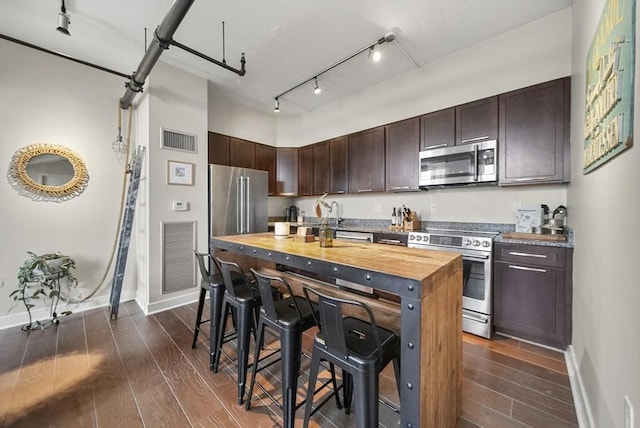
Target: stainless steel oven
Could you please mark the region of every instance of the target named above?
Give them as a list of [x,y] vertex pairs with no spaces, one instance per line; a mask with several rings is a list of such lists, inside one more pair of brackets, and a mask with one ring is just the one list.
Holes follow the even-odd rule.
[[491,338],[492,328],[492,255],[493,239],[497,233],[487,232],[430,229],[425,232],[409,232],[408,247],[461,253],[463,257],[463,282],[462,321],[464,331],[487,338]]
[[488,184],[497,182],[497,169],[496,165],[497,153],[497,140],[491,140],[482,142],[420,151],[419,156],[419,185],[423,187],[468,184]]

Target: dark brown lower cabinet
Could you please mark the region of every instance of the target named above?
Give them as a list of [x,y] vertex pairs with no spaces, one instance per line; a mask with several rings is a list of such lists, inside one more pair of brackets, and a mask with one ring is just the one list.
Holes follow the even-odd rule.
[[494,263],[494,325],[496,333],[502,333],[564,350],[571,340],[571,321],[572,287],[571,277],[572,265],[572,249],[566,248],[532,245],[496,243]]

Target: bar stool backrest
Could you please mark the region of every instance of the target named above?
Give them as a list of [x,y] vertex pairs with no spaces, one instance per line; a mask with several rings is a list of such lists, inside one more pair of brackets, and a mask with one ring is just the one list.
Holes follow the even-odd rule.
[[[279,315],[276,310],[275,305],[273,287],[273,282],[278,282],[284,287],[290,296],[294,295],[290,286],[283,278],[258,272],[252,268],[251,271],[256,279],[262,302],[262,307],[265,311],[266,314],[269,319],[277,321],[279,320]],[[302,321],[303,317],[301,311],[295,299],[290,300],[294,306],[298,316],[298,320]]]
[[209,253],[201,253],[197,251],[194,250],[194,253],[198,262],[200,272],[202,280],[203,281],[208,281],[210,277],[209,271],[207,265],[205,261],[205,257],[209,258],[207,259],[212,259]]
[[[219,264],[224,282],[226,292],[234,298],[243,297],[238,295],[238,286],[242,286],[246,287],[248,295],[253,299],[255,296],[253,291],[243,269],[235,262],[225,261],[215,257],[215,259]],[[231,272],[237,272],[243,277],[243,284],[234,283],[231,276]]]
[[326,347],[335,355],[337,355],[344,359],[348,359],[349,353],[346,341],[346,334],[350,334],[360,339],[365,339],[365,333],[353,330],[345,332],[344,323],[343,305],[349,305],[361,308],[367,312],[369,318],[368,322],[373,326],[372,330],[377,348],[378,358],[382,361],[382,347],[377,327],[373,313],[369,307],[362,302],[334,297],[319,292],[307,286],[303,286],[303,291],[308,301],[312,301],[308,293],[314,294],[317,299],[320,320],[318,320],[314,312],[314,319],[321,333]]

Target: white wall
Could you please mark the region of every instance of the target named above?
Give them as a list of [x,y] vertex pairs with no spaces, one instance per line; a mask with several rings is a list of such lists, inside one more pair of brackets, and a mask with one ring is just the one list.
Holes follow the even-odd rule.
[[[587,53],[606,0],[574,1],[573,12],[574,29],[573,33],[572,128],[572,160],[573,168],[572,181],[568,189],[568,201],[573,210],[571,223],[576,232],[576,246],[574,251],[573,346],[579,376],[586,391],[587,399],[591,409],[593,427],[624,427],[624,395],[628,395],[635,409],[635,427],[640,426],[640,315],[638,308],[640,300],[640,222],[638,216],[640,209],[640,193],[637,188],[640,181],[640,152],[637,146],[639,125],[637,111],[634,118],[635,146],[588,175],[582,175],[582,160],[584,117],[585,65]],[[636,70],[635,85],[635,107],[640,99],[638,91],[638,73]],[[638,31],[636,27],[636,69],[638,62]]]
[[[26,251],[41,253],[60,251],[74,257],[77,265],[76,274],[80,282],[81,294],[85,296],[98,287],[105,272],[118,231],[117,224],[120,213],[120,199],[124,166],[116,157],[111,147],[117,132],[117,103],[123,92],[124,79],[0,39],[0,162],[4,176],[0,183],[0,280],[4,283],[0,290],[0,327],[26,323],[28,318],[20,305],[10,311],[9,293],[17,286],[16,272],[27,256]],[[35,202],[17,193],[4,178],[14,151],[34,143],[62,144],[77,153],[85,161],[90,178],[87,187],[82,195],[65,202]],[[108,302],[111,274],[92,300],[71,309],[77,311]],[[132,299],[136,290],[132,275],[128,270],[122,293],[123,300]],[[39,314],[47,317],[48,312]]]
[[214,132],[239,138],[274,146],[278,146],[275,115],[272,113],[267,113],[248,108],[234,100],[222,97],[217,93],[215,82],[208,82],[208,130]]
[[[206,252],[208,248],[207,233],[207,190],[208,186],[207,157],[207,83],[205,79],[189,74],[161,62],[158,62],[148,80],[149,94],[147,177],[145,182],[147,198],[140,202],[148,206],[148,222],[145,226],[148,247],[146,265],[149,276],[147,286],[143,285],[148,291],[148,305],[142,309],[149,313],[156,312],[194,300],[195,293],[199,292],[199,272],[191,288],[162,295],[162,222],[196,222],[197,239],[196,246],[199,251]],[[172,150],[160,149],[161,128],[196,135],[198,153],[194,154]],[[194,186],[174,185],[167,184],[167,160],[194,163],[195,179]],[[179,200],[188,203],[189,211],[173,211],[172,201]]]

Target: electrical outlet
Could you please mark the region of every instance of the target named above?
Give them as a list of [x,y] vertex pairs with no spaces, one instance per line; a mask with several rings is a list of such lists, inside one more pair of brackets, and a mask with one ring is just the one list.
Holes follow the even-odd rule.
[[374,204],[374,212],[377,213],[382,213],[382,206],[379,204]]
[[624,395],[624,428],[634,428],[634,414],[633,407],[630,401],[628,396]]
[[436,214],[437,209],[437,205],[435,203],[431,203],[430,206],[430,213],[434,214],[435,212]]

